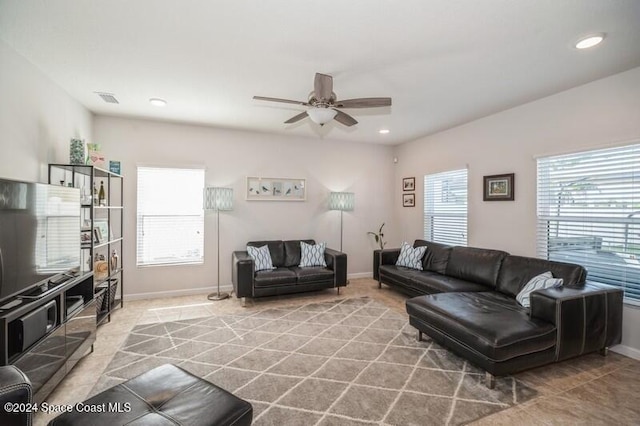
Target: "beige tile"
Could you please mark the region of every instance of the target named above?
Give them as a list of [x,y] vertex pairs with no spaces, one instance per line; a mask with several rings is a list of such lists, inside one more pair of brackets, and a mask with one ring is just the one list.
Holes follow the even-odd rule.
[[[537,391],[540,396],[524,404],[500,412],[472,423],[476,425],[531,425],[535,426],[565,424],[640,424],[635,407],[635,399],[628,397],[640,394],[640,362],[611,352],[607,358],[594,354],[520,373],[516,377]],[[337,294],[335,290],[330,290],[294,295],[279,296],[248,300],[247,307],[242,307],[240,300],[234,297],[218,302],[208,301],[205,294],[147,300],[125,301],[125,307],[114,311],[111,322],[100,326],[94,352],[84,357],[46,400],[50,403],[71,403],[84,400],[94,386],[102,373],[135,325],[227,314],[248,315],[259,310],[274,308],[285,308],[311,302],[321,302],[368,296],[381,302],[395,313],[406,317],[405,306],[406,296],[384,285],[379,289],[376,281],[366,278],[353,280]],[[53,416],[38,415],[34,420],[34,425],[45,425]]]

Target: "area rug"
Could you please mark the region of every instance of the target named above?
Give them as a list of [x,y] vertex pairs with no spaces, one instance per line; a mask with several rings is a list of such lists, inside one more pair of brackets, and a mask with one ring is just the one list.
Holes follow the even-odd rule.
[[427,338],[419,343],[415,339],[415,330],[408,323],[407,317],[370,298],[353,298],[291,307],[281,307],[236,314],[141,325],[134,328],[97,383],[91,394],[126,380],[164,363],[173,363],[251,402],[254,408],[254,425],[441,425],[465,424],[533,398],[537,394],[534,390],[511,377],[498,378],[495,389],[485,388],[483,372]]

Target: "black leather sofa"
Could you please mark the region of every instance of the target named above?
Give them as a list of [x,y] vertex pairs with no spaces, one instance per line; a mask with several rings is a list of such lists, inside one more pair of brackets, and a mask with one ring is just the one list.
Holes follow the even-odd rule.
[[[394,287],[413,297],[406,301],[406,309],[412,326],[417,329],[417,338],[421,341],[422,333],[487,371],[487,385],[493,388],[494,376],[501,376],[596,351],[606,354],[608,347],[621,342],[623,295],[622,289],[586,282],[587,271],[579,265],[511,255],[503,251],[468,247],[449,246],[422,240],[415,240],[414,247],[427,245],[427,250],[422,260],[423,272],[395,265],[400,249],[375,250],[374,255],[374,277],[380,283]],[[535,291],[530,295],[530,309],[522,307],[514,298],[530,279],[549,270],[555,277],[563,278],[563,287]]]
[[306,240],[294,240],[284,241],[280,240],[247,242],[247,246],[259,247],[267,245],[270,253],[273,265],[277,269],[254,272],[254,261],[246,251],[233,251],[232,256],[232,281],[236,297],[243,299],[243,306],[247,297],[251,298],[311,291],[332,288],[336,288],[339,294],[339,288],[347,285],[347,254],[329,248],[325,248],[325,257],[326,267],[299,267],[301,256],[300,242],[302,241],[308,244],[316,244],[313,239]]
[[33,401],[33,389],[31,383],[26,375],[14,365],[0,366],[0,425],[23,426],[31,426],[33,421],[33,414],[35,411],[31,405]]

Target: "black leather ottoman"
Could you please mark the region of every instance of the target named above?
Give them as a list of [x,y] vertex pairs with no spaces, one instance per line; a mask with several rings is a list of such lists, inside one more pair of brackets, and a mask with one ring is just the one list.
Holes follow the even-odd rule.
[[[241,426],[250,425],[252,421],[252,407],[250,403],[239,398],[205,380],[201,379],[174,365],[165,364],[123,383],[113,387],[75,406],[73,411],[62,414],[51,421],[48,425],[90,425],[94,426],[145,425],[163,426],[168,425],[217,426],[228,425]],[[104,412],[97,413],[81,411],[94,409],[95,406],[99,410],[104,408]]]

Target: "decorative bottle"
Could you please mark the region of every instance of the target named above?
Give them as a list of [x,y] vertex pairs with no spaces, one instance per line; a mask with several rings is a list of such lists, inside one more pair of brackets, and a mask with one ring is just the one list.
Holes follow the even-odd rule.
[[101,183],[98,197],[99,199],[99,205],[103,206],[106,205],[105,198],[105,191],[103,183],[103,181],[101,181]]
[[117,252],[116,249],[113,249],[111,257],[111,270],[112,272],[116,270],[117,270],[118,264],[118,257],[119,257]]
[[93,203],[94,205],[98,205],[98,189],[97,191],[95,180],[93,183]]

